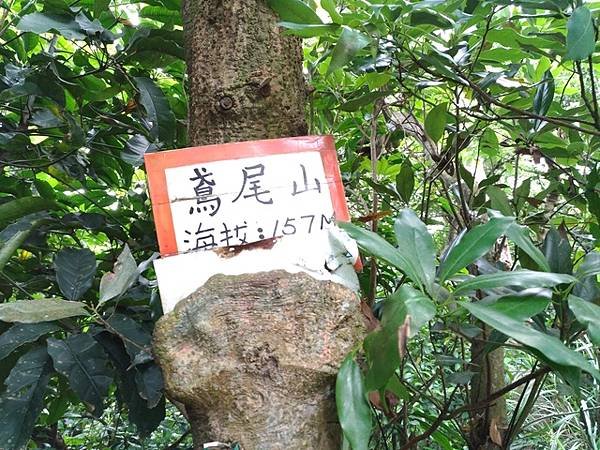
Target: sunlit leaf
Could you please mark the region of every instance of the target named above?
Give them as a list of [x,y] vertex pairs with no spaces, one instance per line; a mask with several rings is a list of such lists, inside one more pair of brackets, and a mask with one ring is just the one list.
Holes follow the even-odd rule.
[[369,37],[358,31],[348,27],[344,27],[341,35],[336,44],[332,54],[331,61],[328,68],[328,74],[347,65],[359,51],[369,45],[371,41]]
[[580,6],[573,11],[567,23],[567,50],[565,58],[577,61],[585,59],[593,53],[595,48],[596,38],[592,13],[586,6]]
[[5,322],[32,323],[46,322],[71,317],[88,315],[87,311],[84,303],[54,299],[42,299],[40,300],[24,300],[16,301],[0,304],[0,320]]

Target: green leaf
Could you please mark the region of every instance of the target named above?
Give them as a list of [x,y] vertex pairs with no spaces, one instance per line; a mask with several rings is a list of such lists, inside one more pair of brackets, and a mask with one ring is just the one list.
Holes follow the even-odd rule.
[[372,104],[376,100],[383,97],[389,95],[389,92],[374,91],[376,92],[370,92],[366,94],[353,99],[341,104],[340,107],[341,110],[351,112],[359,110],[362,107]]
[[303,24],[323,24],[317,13],[301,0],[268,0],[267,2],[270,7],[278,14],[282,21],[289,22],[293,22]]
[[505,232],[506,236],[527,254],[538,266],[541,270],[549,272],[550,271],[550,267],[544,255],[533,243],[529,235],[529,228],[514,223],[509,226]]
[[157,406],[159,402],[163,397],[164,382],[160,367],[155,364],[152,364],[147,367],[141,368],[136,371],[135,380],[138,390],[139,395],[145,400],[147,401],[148,408],[152,409]]
[[344,436],[351,445],[352,450],[367,450],[370,438],[372,426],[372,419],[371,410],[366,398],[366,394],[362,376],[358,365],[350,354],[344,361],[337,376],[336,385],[336,398],[337,410],[340,423]]
[[443,29],[448,28],[452,28],[453,24],[452,21],[435,11],[436,10],[430,9],[432,10],[417,10],[412,12],[410,16],[410,24],[414,26],[425,25],[433,25],[434,27]]
[[140,10],[139,15],[140,17],[157,21],[169,25],[182,25],[182,17],[180,12],[167,9],[163,7],[159,6],[145,6]]
[[490,326],[522,344],[532,350],[538,352],[550,361],[561,366],[569,366],[584,370],[593,376],[600,381],[600,372],[596,369],[580,354],[575,351],[568,348],[558,338],[543,333],[525,325],[521,322],[510,317],[487,306],[476,303],[462,303],[461,305],[470,312],[473,316]]
[[396,187],[399,194],[403,201],[408,205],[413,193],[415,184],[415,176],[414,171],[412,165],[407,157],[403,162],[399,173],[396,178]]
[[37,323],[57,320],[70,317],[88,315],[84,303],[54,299],[43,299],[39,300],[21,300],[0,304],[0,321],[8,322],[29,323]]
[[7,225],[11,222],[22,217],[38,212],[54,209],[59,209],[55,202],[42,197],[23,197],[0,204],[0,228]]
[[329,15],[333,22],[339,24],[343,23],[343,18],[338,12],[336,7],[335,0],[321,0],[320,2],[321,6]]
[[397,242],[400,250],[408,259],[414,262],[415,273],[421,284],[425,287],[427,291],[431,291],[435,277],[435,252],[433,240],[425,225],[416,215],[413,211],[406,209],[401,211],[394,224],[394,228]]
[[81,400],[90,405],[93,414],[98,417],[103,413],[103,399],[107,396],[109,386],[112,381],[112,374],[107,365],[108,360],[101,346],[88,334],[71,335],[64,340],[48,338],[48,352],[52,358],[56,370],[67,378],[71,387]]
[[576,318],[578,322],[587,327],[589,338],[596,346],[600,346],[600,306],[594,304],[586,301],[578,297],[571,295],[568,299],[569,306]]
[[[95,335],[95,339],[101,344],[105,351],[109,356],[111,361],[117,372],[117,383],[119,395],[125,403],[129,411],[129,419],[135,424],[138,431],[141,435],[146,436],[156,429],[163,419],[165,414],[165,409],[164,396],[158,401],[157,405],[153,408],[148,407],[149,400],[142,398],[139,393],[140,390],[139,385],[136,381],[138,370],[130,367],[130,360],[123,346],[122,341],[114,335],[105,331]],[[151,393],[154,388],[150,386],[143,389],[147,394],[149,399],[155,400]]]
[[107,321],[110,326],[110,331],[116,334],[122,339],[126,349],[131,359],[132,363],[136,364],[146,362],[152,360],[151,351],[151,341],[152,337],[150,331],[143,328],[140,324],[130,317],[115,312]]
[[487,223],[475,227],[459,237],[457,242],[452,247],[445,258],[441,263],[439,276],[440,282],[443,282],[460,270],[486,254],[492,247],[498,239],[515,220],[511,217],[491,217]]
[[64,16],[53,14],[49,14],[36,12],[23,16],[17,25],[17,29],[26,32],[32,32],[38,34],[45,33],[51,31],[56,31],[68,39],[84,40],[86,35],[81,28],[78,23],[68,16]]
[[448,103],[444,102],[434,107],[427,115],[425,119],[425,130],[428,136],[436,143],[443,137],[445,129],[447,122],[447,113]]
[[572,272],[571,246],[565,234],[552,227],[548,232],[543,243],[543,252],[552,272],[571,274]]
[[427,296],[407,285],[403,285],[384,302],[380,328],[367,336],[364,341],[364,347],[367,358],[368,368],[365,382],[368,390],[379,390],[386,385],[400,364],[400,354],[398,346],[398,330],[402,325],[408,324],[408,338],[412,337],[419,332],[420,328],[433,318],[435,314],[435,306]]
[[508,272],[500,272],[489,274],[479,275],[459,284],[454,291],[454,295],[461,295],[470,291],[491,289],[501,287],[550,287],[565,283],[572,283],[577,280],[570,275],[526,270],[517,270]]
[[581,6],[573,11],[567,23],[567,36],[566,45],[567,51],[565,57],[566,60],[580,61],[588,58],[595,50],[596,37],[592,13],[586,6]]
[[368,36],[356,30],[346,27],[344,27],[340,37],[338,40],[332,53],[331,61],[328,68],[327,74],[328,74],[347,65],[354,56],[363,48],[370,44],[371,40]]
[[294,35],[305,38],[308,38],[328,35],[333,33],[340,27],[335,24],[302,24],[291,22],[281,22],[278,24],[286,29],[286,34]]
[[600,253],[594,251],[587,254],[584,258],[583,262],[578,266],[575,276],[580,280],[582,280],[588,277],[596,275],[600,273]]
[[552,294],[548,289],[533,288],[531,289],[526,289],[515,294],[504,295],[497,297],[485,297],[481,302],[492,309],[508,316],[516,320],[523,321],[544,311],[550,302]]
[[10,327],[10,328],[0,335],[0,360],[5,358],[18,348],[28,343],[34,342],[41,337],[50,333],[60,330],[60,327],[50,322],[40,322],[42,323],[30,324],[16,324]]
[[54,265],[56,272],[56,277],[60,290],[68,300],[79,300],[87,290],[91,288],[96,271],[96,259],[94,253],[87,249],[65,248],[58,253],[54,260]]
[[45,347],[39,347],[31,350],[20,358],[4,383],[7,387],[5,392],[0,398],[0,448],[7,450],[20,450],[26,446],[30,438],[38,417],[44,406],[44,396],[51,372],[51,364]]
[[99,295],[99,303],[101,304],[116,297],[121,296],[138,278],[138,272],[137,265],[128,246],[126,244],[124,249],[116,261],[112,272],[105,273],[100,282]]
[[537,87],[533,102],[534,112],[539,115],[545,115],[548,111],[553,101],[555,90],[555,84],[554,79],[549,69],[544,74],[544,76],[541,82]]
[[348,233],[353,239],[357,241],[359,247],[363,250],[374,256],[383,260],[404,272],[413,282],[421,284],[420,271],[421,269],[418,262],[408,257],[386,241],[377,234],[347,222],[338,222],[338,226]]
[[140,93],[140,102],[146,112],[148,120],[152,123],[152,127],[149,134],[155,139],[160,139],[161,143],[171,144],[174,138],[174,134],[176,127],[175,117],[170,108],[169,103],[162,91],[150,78],[142,77],[135,77],[134,79],[136,86]]
[[500,188],[495,186],[488,186],[485,191],[487,195],[490,199],[491,209],[494,210],[500,211],[503,215],[508,217],[513,215],[513,209],[509,201],[507,196],[504,191]]
[[[13,255],[25,242],[33,230],[39,225],[40,221],[31,222],[30,226],[23,229],[22,225],[27,223],[26,218],[16,224],[14,224],[7,228],[14,232],[7,241],[0,240],[0,271],[2,271]],[[12,230],[13,226],[15,230]]]

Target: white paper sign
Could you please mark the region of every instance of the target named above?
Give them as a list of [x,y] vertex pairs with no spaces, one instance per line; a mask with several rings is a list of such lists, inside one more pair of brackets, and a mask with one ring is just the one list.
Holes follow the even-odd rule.
[[278,236],[306,235],[322,230],[334,223],[334,212],[320,152],[293,153],[208,162],[166,169],[165,173],[176,242],[179,252],[184,252],[242,245]]

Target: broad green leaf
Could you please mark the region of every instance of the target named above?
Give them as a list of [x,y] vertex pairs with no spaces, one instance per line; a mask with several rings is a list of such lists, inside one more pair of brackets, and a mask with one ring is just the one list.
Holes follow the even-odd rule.
[[135,379],[139,395],[145,400],[147,401],[148,408],[152,409],[157,406],[159,402],[163,397],[164,382],[161,370],[159,366],[155,364],[152,364],[147,367],[138,368],[136,372]]
[[421,284],[420,269],[418,261],[413,260],[390,244],[377,234],[352,224],[344,222],[338,222],[338,226],[348,233],[353,239],[357,241],[359,247],[363,250],[374,256],[383,260],[404,272],[410,279],[416,283]]
[[454,295],[460,295],[471,291],[491,289],[501,287],[550,287],[565,283],[572,283],[577,280],[570,275],[526,270],[515,270],[517,271],[501,272],[479,275],[459,284],[454,291]]
[[500,188],[496,186],[488,186],[485,191],[490,200],[491,209],[494,210],[500,211],[504,216],[508,217],[514,215],[513,208],[511,205],[505,192]]
[[445,29],[446,28],[450,28],[453,26],[453,22],[432,9],[430,10],[417,10],[412,12],[410,16],[410,24],[414,26],[425,25],[431,25],[437,28]]
[[278,14],[282,21],[303,24],[322,24],[321,20],[315,11],[309,6],[301,0],[267,0],[268,5]]
[[126,292],[129,287],[136,281],[139,275],[136,262],[131,253],[129,248],[126,244],[124,249],[118,258],[114,266],[113,271],[105,274],[101,279],[99,293],[99,300],[100,304],[119,296]]
[[44,396],[51,372],[51,362],[45,347],[37,347],[22,356],[11,371],[5,382],[6,390],[0,398],[0,447],[4,450],[20,450],[26,446],[30,438],[38,417],[44,406]]
[[330,17],[333,22],[339,24],[343,23],[343,18],[338,12],[336,7],[335,0],[321,0],[320,3],[322,8],[328,13]]
[[572,274],[571,246],[566,236],[553,227],[548,232],[544,240],[542,250],[549,265],[551,271],[557,273],[563,273]]
[[526,289],[515,294],[504,295],[497,297],[485,297],[481,302],[496,311],[506,315],[516,320],[523,321],[544,311],[550,302],[552,296],[552,292],[546,289],[536,288]]
[[70,317],[88,315],[84,303],[54,299],[43,299],[39,300],[21,300],[0,304],[0,321],[8,322],[29,323],[35,323],[52,321]]
[[569,306],[576,318],[578,322],[587,327],[589,338],[596,346],[600,346],[600,306],[594,304],[572,295],[568,299]]
[[8,329],[4,333],[0,334],[0,360],[6,357],[18,348],[28,343],[34,342],[41,337],[50,333],[60,330],[60,327],[50,322],[41,322],[34,324],[15,324]]
[[60,289],[64,296],[69,300],[79,300],[87,290],[91,289],[96,271],[96,259],[94,253],[87,249],[66,248],[58,252],[54,260],[54,265],[56,272],[56,278]]
[[22,217],[38,212],[55,209],[59,206],[51,200],[41,197],[23,197],[0,204],[0,227],[6,226],[11,222]]
[[380,98],[384,97],[390,93],[388,92],[374,91],[376,92],[370,92],[357,98],[353,99],[341,104],[340,107],[341,110],[351,112],[356,111],[362,107],[372,104],[376,100]]
[[384,302],[380,328],[369,334],[364,341],[364,346],[368,367],[365,381],[368,391],[381,389],[386,385],[400,364],[400,354],[398,344],[398,331],[401,326],[408,324],[407,335],[408,339],[419,332],[420,328],[432,319],[435,314],[435,306],[427,296],[407,285],[403,285]]
[[586,371],[600,381],[600,372],[591,365],[582,355],[567,347],[557,338],[541,332],[525,325],[520,321],[512,318],[487,306],[476,303],[462,303],[461,305],[465,308],[475,317],[490,326],[522,344],[527,347],[538,352],[550,361],[562,366],[568,366],[577,368]]
[[38,34],[45,33],[51,31],[56,31],[68,39],[82,40],[86,38],[85,34],[78,23],[70,17],[53,14],[49,14],[38,12],[24,15],[17,25],[18,29],[25,32],[32,32]]
[[516,245],[524,251],[538,266],[542,270],[547,272],[551,271],[549,265],[544,255],[533,243],[529,235],[529,230],[527,227],[516,224],[518,223],[514,223],[509,226],[505,232],[506,236]]
[[544,74],[544,76],[541,82],[537,87],[533,102],[533,112],[539,115],[545,115],[548,111],[553,101],[555,90],[555,84],[554,79],[549,69]]
[[412,165],[407,157],[403,162],[399,173],[396,178],[396,187],[399,194],[403,201],[408,205],[411,198],[414,190],[415,180],[415,176],[414,171]]
[[351,445],[352,450],[367,450],[370,438],[372,427],[372,420],[371,409],[367,401],[365,389],[361,372],[358,365],[354,360],[352,354],[345,359],[340,368],[336,382],[336,398],[337,410],[340,423],[344,436]]
[[460,235],[457,241],[450,250],[441,264],[439,272],[439,281],[443,282],[460,270],[486,254],[492,247],[496,241],[515,220],[511,217],[491,217],[487,223],[475,227],[463,235]]
[[315,37],[320,36],[328,35],[335,32],[339,27],[338,25],[334,24],[302,24],[291,22],[281,22],[278,24],[286,29],[286,34],[290,34],[305,38]]
[[448,103],[444,102],[434,107],[427,115],[425,119],[425,130],[427,134],[434,142],[438,142],[443,136],[447,122],[447,115]]
[[120,313],[114,313],[107,321],[110,326],[109,330],[117,335],[121,338],[133,364],[143,363],[152,360],[151,351],[151,341],[152,337],[150,331],[144,328],[132,318]]
[[[164,395],[158,402],[154,408],[148,408],[150,401],[141,397],[139,392],[140,390],[136,379],[138,372],[137,368],[130,368],[131,362],[124,348],[121,340],[116,336],[105,331],[95,335],[95,339],[98,341],[110,358],[112,365],[116,368],[117,376],[116,382],[119,390],[119,394],[127,406],[129,413],[129,419],[135,424],[138,431],[141,435],[146,436],[156,429],[164,417],[165,413]],[[148,397],[153,403],[155,399],[149,391],[155,389],[151,386],[143,389],[148,393]]]
[[565,59],[569,60],[579,61],[587,58],[594,53],[596,38],[592,13],[586,6],[580,6],[573,11],[567,23],[567,32],[566,51]]
[[594,251],[589,253],[585,256],[583,261],[578,267],[575,275],[579,280],[583,280],[585,278],[599,274],[600,274],[600,253]]
[[107,365],[108,361],[106,355],[99,344],[88,334],[71,335],[63,340],[48,338],[48,352],[52,358],[56,370],[67,378],[71,387],[81,400],[87,403],[95,416],[99,417],[103,410],[103,401],[108,392],[108,388],[112,380],[112,374]]
[[368,36],[356,30],[347,27],[343,27],[343,30],[339,39],[338,40],[332,53],[331,61],[328,68],[327,75],[334,71],[347,65],[354,56],[363,48],[370,44],[371,40]]
[[135,167],[141,166],[144,162],[144,154],[154,152],[158,150],[158,146],[154,143],[149,142],[147,138],[140,134],[136,134],[127,141],[125,150],[121,154],[121,159]]
[[411,260],[415,263],[414,266],[418,279],[425,288],[430,291],[435,278],[435,252],[433,240],[424,223],[416,216],[414,212],[408,209],[404,209],[400,213],[394,224],[394,228],[399,251],[405,255],[407,259]]
[[29,236],[32,230],[38,226],[39,222],[35,222],[32,225],[24,229],[16,228],[14,234],[6,241],[0,240],[0,271],[2,271],[16,251],[22,246]]
[[140,17],[149,19],[157,21],[169,25],[182,25],[182,17],[180,12],[178,11],[169,10],[163,7],[159,6],[145,6],[140,10],[139,15]]
[[153,124],[150,133],[151,137],[158,139],[165,144],[170,144],[173,140],[176,126],[175,117],[170,108],[169,102],[162,91],[150,78],[142,77],[135,77],[134,79],[136,86],[140,93],[140,103],[146,112],[148,120]]

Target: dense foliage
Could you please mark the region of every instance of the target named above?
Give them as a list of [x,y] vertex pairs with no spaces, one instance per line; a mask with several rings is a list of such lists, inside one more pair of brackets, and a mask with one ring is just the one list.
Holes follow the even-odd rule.
[[[10,449],[26,445],[32,433],[37,446],[82,445],[81,425],[74,425],[72,411],[79,411],[79,416],[119,420],[122,411],[138,431],[129,430],[130,441],[116,430],[106,435],[102,445],[128,449],[141,445],[140,438],[153,432],[166,416],[160,369],[153,363],[150,346],[153,324],[162,313],[150,264],[157,248],[141,164],[144,152],[185,145],[186,101],[182,85],[185,71],[178,2],[153,1],[121,5],[108,1],[9,1],[1,4],[0,51],[0,302],[1,333],[0,338],[0,378],[3,382],[0,404],[0,447]],[[82,444],[99,449],[89,437]],[[129,10],[134,12],[135,25],[130,21]],[[107,403],[111,410],[102,416]]]
[[[343,364],[337,384],[340,419],[351,448],[415,448],[454,449],[496,444],[513,448],[599,448],[599,290],[600,256],[595,252],[600,234],[600,202],[598,160],[600,125],[596,41],[599,4],[564,0],[441,0],[372,2],[364,0],[268,0],[287,32],[304,37],[306,70],[311,92],[308,114],[312,134],[334,133],[353,217],[370,227],[344,226],[373,257],[360,277],[372,331]],[[156,247],[142,164],[143,153],[185,146],[186,94],[179,0],[114,1],[110,0],[4,0],[0,7],[0,377],[0,447],[85,445],[73,415],[112,422],[114,431],[97,440],[107,447],[130,448],[145,445],[120,419],[122,411],[143,437],[157,428],[166,414],[161,377],[149,350],[152,327],[161,312],[150,263]]]

